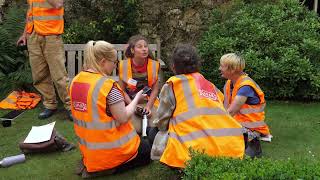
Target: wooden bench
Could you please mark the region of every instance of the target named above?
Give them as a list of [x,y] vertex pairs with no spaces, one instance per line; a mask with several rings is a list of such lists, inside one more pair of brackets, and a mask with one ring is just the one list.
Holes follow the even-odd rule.
[[[66,59],[66,64],[67,68],[68,76],[70,80],[78,73],[82,70],[82,68],[84,60],[84,52],[85,44],[64,44],[65,53]],[[158,60],[160,61],[160,66],[163,71],[166,67],[165,63],[161,60],[160,55],[160,44],[149,44],[149,48],[152,52],[153,56]],[[126,59],[125,58],[124,54],[128,44],[112,44],[114,45],[116,50],[117,50],[117,59],[120,60]],[[117,69],[115,69],[112,75],[112,79],[118,81],[119,79],[117,72]],[[164,83],[163,82],[163,74],[161,70],[159,76],[160,84]]]

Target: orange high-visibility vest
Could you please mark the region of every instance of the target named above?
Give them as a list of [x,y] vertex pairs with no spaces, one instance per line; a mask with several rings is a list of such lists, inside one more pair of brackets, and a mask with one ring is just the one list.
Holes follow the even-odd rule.
[[12,109],[16,110],[21,109],[32,109],[36,107],[37,105],[41,100],[41,96],[35,93],[28,93],[24,91],[13,91],[3,100],[0,103],[0,109]]
[[86,72],[80,72],[73,80],[70,87],[71,107],[75,132],[78,137],[79,141],[80,150],[83,156],[83,160],[88,172],[95,172],[113,168],[132,159],[136,156],[140,141],[140,139],[135,130],[130,119],[127,123],[119,124],[113,117],[106,115],[106,106],[107,104],[106,99],[110,91],[115,83],[120,90],[120,88],[115,81],[99,74]]
[[[132,73],[131,58],[126,59],[128,60],[121,60],[119,64],[119,79],[126,83],[127,87],[127,88],[135,90],[136,88],[136,86],[135,85],[131,83],[132,77]],[[159,73],[160,63],[149,58],[148,61],[147,67],[147,71],[148,87],[152,88],[155,83],[157,82]]]
[[[132,73],[131,58],[126,59],[128,60],[121,60],[119,63],[119,79],[126,83],[126,87],[130,89],[135,90],[136,88],[136,86],[132,84],[131,79],[132,81]],[[152,88],[154,84],[158,81],[158,76],[160,67],[160,63],[149,58],[148,61],[147,67],[147,71],[148,87],[151,88]],[[154,103],[154,106],[157,107],[159,106],[159,101],[157,98]],[[148,97],[147,97],[148,99],[150,98]]]
[[63,17],[64,13],[64,7],[57,9],[53,7],[45,0],[28,0],[29,8],[27,12],[27,20],[26,27],[27,33],[31,34],[33,30],[37,33],[41,35],[58,35],[63,33],[64,29],[64,21]]
[[256,83],[256,82],[246,75],[241,75],[237,81],[236,82],[232,91],[232,97],[230,91],[232,81],[230,80],[227,81],[224,87],[224,94],[225,98],[224,101],[224,105],[226,109],[228,108],[235,98],[239,89],[244,86],[248,86],[252,87],[259,97],[260,101],[260,103],[256,105],[243,104],[240,110],[234,117],[242,126],[261,133],[262,134],[266,135],[271,134],[267,125],[264,121],[265,117],[265,114],[264,109],[266,105],[266,100],[265,102],[264,94],[261,89]]
[[167,82],[172,84],[174,94],[176,102],[176,106],[169,123],[168,131],[169,135],[168,142],[160,161],[170,166],[174,167],[185,168],[185,162],[190,159],[189,150],[188,152],[189,147],[199,151],[204,150],[205,153],[212,156],[223,156],[241,158],[243,157],[245,148],[244,144],[243,131],[241,125],[229,115],[224,108],[216,88],[215,85],[208,81],[199,73],[193,73],[191,74],[172,76]]

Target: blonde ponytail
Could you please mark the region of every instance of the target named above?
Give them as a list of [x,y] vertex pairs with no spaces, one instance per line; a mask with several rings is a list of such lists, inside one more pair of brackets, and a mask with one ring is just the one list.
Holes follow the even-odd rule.
[[104,73],[99,65],[99,62],[104,58],[108,60],[111,60],[115,58],[116,56],[116,51],[113,45],[105,41],[104,41],[98,40],[100,41],[89,41],[86,45],[84,52],[84,70],[92,69],[104,75],[106,74]]

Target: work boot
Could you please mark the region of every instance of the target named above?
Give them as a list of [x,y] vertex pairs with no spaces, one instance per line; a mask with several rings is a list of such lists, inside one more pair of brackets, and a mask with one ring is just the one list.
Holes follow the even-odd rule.
[[45,119],[50,117],[58,110],[56,109],[49,109],[45,108],[44,111],[39,114],[38,118],[41,119]]

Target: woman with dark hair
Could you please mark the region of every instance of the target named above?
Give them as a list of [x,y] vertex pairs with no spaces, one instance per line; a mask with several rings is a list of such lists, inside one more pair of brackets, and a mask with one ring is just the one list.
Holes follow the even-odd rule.
[[190,158],[188,149],[191,148],[195,150],[203,151],[209,155],[216,156],[222,156],[242,158],[244,153],[244,140],[241,125],[229,115],[223,106],[223,94],[210,82],[203,77],[199,72],[199,58],[194,47],[188,44],[177,45],[173,52],[172,59],[172,66],[175,76],[171,77],[162,88],[160,95],[160,104],[157,113],[157,118],[155,122],[160,131],[159,134],[164,134],[163,131],[168,131],[168,141],[166,146],[162,155],[155,156],[161,156],[160,161],[171,167],[181,168],[185,168],[185,162]]
[[[154,113],[156,110],[154,105],[157,101],[157,97],[159,92],[159,87],[158,76],[160,68],[160,62],[153,60],[150,51],[148,47],[148,42],[146,38],[140,35],[135,35],[130,38],[128,42],[128,46],[125,52],[126,60],[120,61],[119,68],[119,83],[120,87],[124,90],[125,100],[126,103],[129,104],[138,92],[143,89],[146,89],[147,98],[142,102],[140,102],[137,108],[136,115],[133,116],[132,121],[135,128],[138,133],[141,133],[142,115],[145,114],[149,117],[148,126],[154,128],[148,128],[148,133],[150,130],[155,131],[154,136],[157,131],[153,123]],[[148,134],[150,138],[153,135]],[[152,138],[151,142],[154,140]]]

